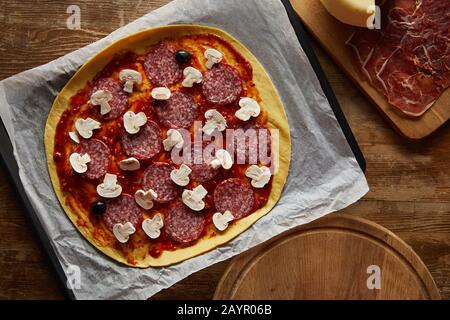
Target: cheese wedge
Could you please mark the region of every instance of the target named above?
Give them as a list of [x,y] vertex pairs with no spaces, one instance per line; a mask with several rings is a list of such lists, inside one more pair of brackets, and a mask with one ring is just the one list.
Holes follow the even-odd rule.
[[375,0],[320,0],[323,5],[331,15],[342,22],[350,25],[362,27],[368,27],[372,25],[375,17],[376,8],[375,4]]

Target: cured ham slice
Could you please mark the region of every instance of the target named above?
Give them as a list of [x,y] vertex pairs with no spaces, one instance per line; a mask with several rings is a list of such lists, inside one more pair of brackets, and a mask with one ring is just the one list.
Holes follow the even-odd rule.
[[381,30],[358,29],[347,41],[355,55],[362,77],[387,98],[388,102],[410,116],[419,116],[429,109],[440,96],[450,85],[450,1],[422,0],[393,0],[387,2],[382,8]]

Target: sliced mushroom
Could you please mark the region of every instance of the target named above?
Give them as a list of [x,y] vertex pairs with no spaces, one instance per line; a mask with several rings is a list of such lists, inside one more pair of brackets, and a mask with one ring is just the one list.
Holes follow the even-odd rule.
[[202,81],[202,74],[198,69],[191,67],[186,67],[183,72],[184,77],[185,77],[182,83],[182,86],[191,88],[195,84],[201,83]]
[[160,236],[162,227],[164,226],[163,217],[160,213],[158,213],[151,219],[145,219],[142,223],[142,228],[147,235],[148,236],[152,239],[156,239]]
[[213,215],[212,220],[215,227],[220,231],[224,231],[228,227],[229,223],[235,219],[231,212],[227,210],[222,214],[221,212],[217,212]]
[[70,155],[69,160],[70,163],[74,171],[78,173],[85,173],[87,170],[87,165],[91,160],[90,156],[87,154],[81,155],[78,153],[74,153]]
[[256,165],[252,165],[246,170],[245,174],[248,178],[252,179],[251,184],[253,187],[258,188],[263,188],[270,180],[272,175],[269,167],[263,166],[260,167]]
[[260,106],[257,101],[251,98],[245,97],[247,98],[241,98],[239,102],[239,104],[241,108],[235,112],[235,116],[239,119],[243,121],[247,121],[252,117],[258,117],[260,114],[261,110]]
[[111,106],[109,105],[109,101],[111,101],[113,97],[111,93],[107,91],[103,90],[98,90],[92,94],[89,103],[95,106],[100,106],[100,115],[104,115],[110,112],[111,110]]
[[228,151],[223,149],[220,149],[216,151],[215,155],[215,159],[213,159],[210,163],[211,167],[215,169],[222,167],[227,170],[228,170],[232,167],[233,163],[233,161],[232,157]]
[[206,123],[205,124],[202,130],[205,134],[210,135],[215,131],[213,130],[223,131],[226,129],[227,125],[226,120],[222,115],[221,113],[214,109],[210,109],[205,112]]
[[204,55],[207,60],[206,62],[206,66],[209,70],[210,69],[216,64],[221,62],[223,58],[223,54],[217,50],[212,48],[210,48],[205,51]]
[[89,118],[83,119],[77,119],[75,122],[75,127],[79,135],[84,138],[87,139],[91,138],[93,134],[93,130],[100,129],[101,125],[100,122],[94,120],[94,119],[87,117]]
[[103,183],[99,184],[97,187],[97,193],[104,198],[115,198],[119,196],[122,192],[122,187],[118,184],[117,183],[117,175],[107,173],[104,178]]
[[171,96],[171,92],[169,88],[165,87],[157,87],[152,90],[151,95],[155,100],[168,100]]
[[133,92],[133,88],[135,84],[139,84],[142,82],[142,78],[141,74],[137,71],[130,69],[122,69],[119,75],[119,79],[123,82],[125,82],[123,90],[128,93],[132,93]]
[[70,132],[68,133],[71,140],[78,144],[80,143],[80,140],[78,134],[75,132]]
[[121,224],[119,223],[114,225],[113,228],[113,233],[117,240],[121,243],[126,243],[129,239],[130,236],[136,232],[136,230],[134,226],[133,226],[131,222],[126,222],[125,224]]
[[174,129],[169,129],[167,132],[167,138],[163,140],[163,144],[164,148],[165,151],[169,151],[174,147],[178,148],[178,149],[182,148],[184,144],[184,140],[182,135],[178,130]]
[[206,195],[208,194],[207,190],[201,185],[196,186],[193,190],[189,190],[185,189],[182,194],[182,199],[183,203],[191,209],[195,211],[200,211],[204,209],[205,205],[204,201],[203,200]]
[[123,118],[125,130],[130,134],[135,134],[139,132],[141,127],[145,125],[147,122],[147,117],[144,112],[140,112],[136,114],[132,111],[128,111],[124,114]]
[[182,164],[179,169],[175,169],[171,171],[170,177],[174,183],[180,186],[184,186],[188,185],[190,181],[189,176],[192,171],[187,165],[183,164]]
[[157,194],[154,190],[150,189],[146,191],[142,190],[137,190],[135,194],[135,199],[136,203],[144,209],[146,210],[150,210],[153,206],[154,205],[153,201],[157,198]]
[[139,160],[133,157],[131,157],[120,161],[119,164],[119,166],[122,170],[127,171],[135,171],[140,169],[140,164]]

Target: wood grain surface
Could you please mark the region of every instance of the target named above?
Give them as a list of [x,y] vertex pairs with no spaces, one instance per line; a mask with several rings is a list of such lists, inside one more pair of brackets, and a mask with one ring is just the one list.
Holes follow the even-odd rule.
[[[367,177],[371,190],[363,199],[346,210],[346,214],[363,217],[378,223],[394,232],[415,250],[430,270],[443,298],[450,300],[450,123],[446,124],[430,137],[418,143],[411,143],[400,137],[381,117],[349,79],[344,76],[326,54],[316,45],[316,52],[355,135],[367,160]],[[75,2],[66,0],[14,1],[0,0],[0,80],[4,78],[45,63],[90,43],[108,34],[119,27],[168,2],[164,0],[130,1],[121,0],[75,1],[81,7],[81,30],[70,30],[66,29],[67,7]],[[3,169],[0,169],[0,233],[2,237],[0,244],[0,298],[52,299],[64,297],[57,283],[57,279],[38,244]],[[215,287],[229,262],[223,262],[201,271],[156,295],[154,299],[208,299],[213,297]]]
[[357,28],[342,23],[329,14],[321,3],[316,0],[290,0],[294,8],[313,35],[321,44],[334,60],[354,82],[362,91],[372,103],[393,126],[399,132],[406,137],[413,140],[421,139],[428,136],[450,119],[450,90],[446,90],[439,98],[429,110],[419,117],[413,117],[407,116],[394,107],[390,105],[385,97],[381,94],[368,82],[362,80],[355,66],[354,57],[349,53],[350,49],[345,43]]
[[[440,294],[427,268],[414,251],[396,235],[385,228],[369,220],[342,213],[336,213],[288,231],[234,258],[226,270],[215,291],[214,300],[244,300],[249,299],[264,300],[268,299],[287,300],[293,299],[304,300],[375,300],[440,300]],[[376,285],[376,283],[368,281],[369,274],[374,275],[379,272],[379,287],[370,289],[369,284]],[[379,271],[370,268],[378,267]]]

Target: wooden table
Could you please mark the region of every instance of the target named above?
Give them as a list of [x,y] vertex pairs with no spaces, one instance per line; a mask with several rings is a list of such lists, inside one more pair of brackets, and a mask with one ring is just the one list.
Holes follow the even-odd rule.
[[[407,242],[419,255],[431,271],[443,298],[450,299],[450,126],[449,122],[431,137],[419,143],[409,143],[398,136],[379,115],[354,86],[336,67],[320,48],[316,47],[317,54],[367,160],[367,177],[371,190],[363,199],[346,210],[348,214],[365,217],[390,229]],[[75,2],[66,0],[16,1],[0,0],[0,79],[45,63],[103,37],[119,27],[168,2],[164,0],[130,1],[119,0],[75,1],[81,7],[81,30],[70,30],[66,29],[67,7]],[[57,279],[36,240],[3,169],[0,169],[0,233],[2,237],[0,244],[0,298],[55,299],[64,297],[57,283]],[[217,283],[229,262],[223,262],[201,271],[156,295],[155,298],[172,299],[208,299],[212,297]]]

